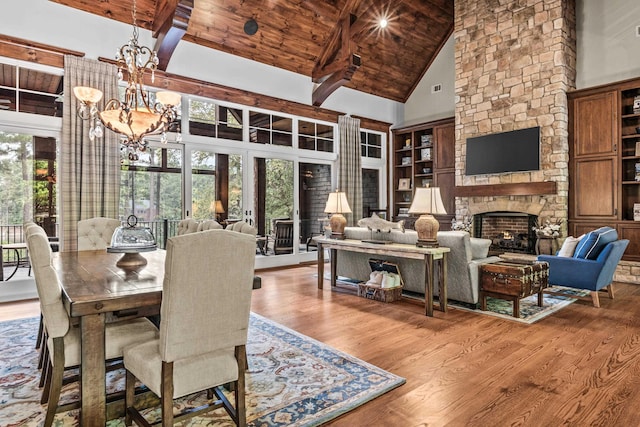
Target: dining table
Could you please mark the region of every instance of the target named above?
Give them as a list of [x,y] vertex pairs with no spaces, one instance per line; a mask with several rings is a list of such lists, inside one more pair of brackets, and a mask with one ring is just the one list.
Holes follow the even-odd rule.
[[105,250],[64,252],[53,253],[52,262],[61,283],[64,306],[72,320],[79,323],[81,334],[81,406],[80,421],[82,427],[95,426],[104,427],[107,418],[106,403],[105,326],[108,322],[117,321],[159,313],[164,275],[165,250],[158,250],[145,253],[146,265],[124,269],[115,265],[123,254],[110,253]]

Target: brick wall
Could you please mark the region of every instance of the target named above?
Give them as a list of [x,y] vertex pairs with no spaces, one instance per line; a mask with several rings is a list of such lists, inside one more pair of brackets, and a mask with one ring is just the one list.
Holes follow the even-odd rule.
[[[566,219],[568,204],[568,109],[566,92],[575,87],[575,0],[465,0],[455,2],[455,36],[456,108],[456,185],[474,185],[550,181],[557,181],[557,194],[538,196],[513,196],[456,198],[456,216],[460,218],[474,213],[469,211],[469,204],[484,205],[489,212],[493,203],[504,205],[506,200],[522,203],[543,203],[539,216]],[[469,176],[464,175],[467,138],[536,126],[541,126],[541,171]]]

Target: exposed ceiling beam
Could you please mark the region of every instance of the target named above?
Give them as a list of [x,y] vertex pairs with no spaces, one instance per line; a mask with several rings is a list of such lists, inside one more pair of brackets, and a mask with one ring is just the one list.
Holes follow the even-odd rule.
[[[312,81],[320,84],[312,93],[312,105],[319,106],[337,89],[350,81],[354,73],[361,64],[361,57],[354,53],[355,45],[352,40],[352,34],[351,29],[358,17],[352,13],[357,10],[362,0],[348,0],[337,24],[320,54],[312,72]],[[357,32],[361,32],[360,27]]]
[[187,30],[189,22],[194,5],[194,0],[160,0],[156,5],[156,15],[154,21],[154,36],[156,40],[155,50],[159,60],[158,69],[165,71],[175,49]]

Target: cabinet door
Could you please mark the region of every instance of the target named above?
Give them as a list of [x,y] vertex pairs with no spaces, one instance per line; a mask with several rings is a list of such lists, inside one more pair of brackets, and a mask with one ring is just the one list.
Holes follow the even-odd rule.
[[451,169],[455,168],[455,142],[454,123],[445,125],[434,128],[435,142],[436,153],[435,154],[435,167],[438,169]]
[[640,261],[640,223],[620,223],[618,226],[619,239],[629,239],[629,244],[622,259],[628,260]]
[[573,116],[574,120],[573,133],[574,155],[577,156],[611,154],[615,152],[617,137],[617,122],[618,118],[617,107],[617,92],[613,91],[579,98],[573,101]]
[[448,171],[444,172],[435,172],[435,186],[439,187],[443,203],[446,211],[448,215],[455,216],[455,171]]
[[615,220],[617,215],[617,197],[616,178],[617,174],[616,157],[606,157],[608,158],[585,159],[575,159],[571,182],[572,186],[572,217],[578,219],[610,219]]

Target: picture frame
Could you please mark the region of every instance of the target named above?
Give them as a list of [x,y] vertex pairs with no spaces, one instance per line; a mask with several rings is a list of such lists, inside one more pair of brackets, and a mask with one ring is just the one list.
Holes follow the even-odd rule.
[[431,148],[424,148],[422,149],[421,150],[421,160],[431,160]]
[[398,190],[410,190],[411,188],[411,179],[409,178],[400,178],[398,184]]
[[633,220],[636,221],[640,221],[640,203],[634,203],[633,208]]

